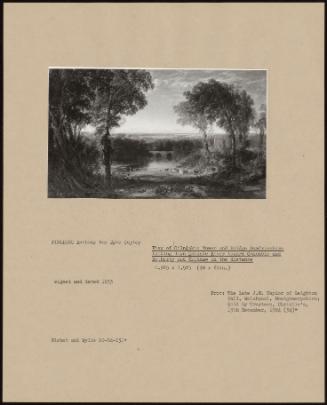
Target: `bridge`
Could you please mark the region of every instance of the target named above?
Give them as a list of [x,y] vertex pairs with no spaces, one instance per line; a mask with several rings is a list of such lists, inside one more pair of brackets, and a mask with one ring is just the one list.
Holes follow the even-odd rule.
[[150,150],[149,152],[154,159],[167,160],[171,160],[174,158],[175,152],[172,150],[163,150],[165,151],[159,150]]

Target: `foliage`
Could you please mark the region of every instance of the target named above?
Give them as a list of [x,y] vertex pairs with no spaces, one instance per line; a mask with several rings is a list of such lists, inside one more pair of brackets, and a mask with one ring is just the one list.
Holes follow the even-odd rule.
[[260,134],[265,134],[266,128],[266,113],[264,112],[262,112],[259,118],[255,124],[255,125],[259,130]]
[[178,105],[174,106],[174,110],[178,117],[177,122],[183,125],[190,125],[199,130],[203,137],[205,149],[208,154],[209,152],[209,148],[207,136],[207,132],[210,125],[214,120],[210,118],[206,112],[206,104],[203,98],[203,87],[204,83],[200,82],[193,87],[192,91],[188,91],[184,92],[184,96],[186,100],[179,103]]
[[179,155],[186,155],[197,149],[201,147],[201,141],[198,139],[180,139],[166,139],[157,140],[148,145],[151,150],[164,151],[172,151]]
[[[81,128],[87,124],[92,124],[100,130],[105,129],[105,135],[109,135],[109,130],[118,125],[123,116],[133,114],[146,105],[145,92],[153,87],[151,74],[143,70],[57,69],[50,69],[49,74],[49,161],[51,165],[59,170],[58,163],[74,176],[87,165],[89,159],[93,159],[93,149],[86,144],[81,137]],[[111,155],[111,147],[110,142],[103,142],[103,156]],[[105,173],[110,173],[111,159],[104,159],[105,163],[110,168]]]
[[142,70],[95,70],[89,71],[91,76],[90,84],[95,91],[95,101],[93,113],[94,121],[98,128],[108,130],[118,126],[123,116],[135,114],[139,110],[145,107],[147,103],[145,92],[153,88],[152,78],[149,72]]
[[85,194],[90,189],[94,190],[101,185],[101,181],[97,175],[99,169],[100,155],[100,151],[94,143],[87,142],[80,136],[76,138],[68,138],[65,149],[65,158],[63,158],[62,152],[57,145],[53,145],[49,144],[49,171],[48,175],[49,193],[53,196],[60,196],[60,192],[64,195],[75,195],[79,193]]
[[122,137],[123,138],[115,138],[113,141],[113,160],[117,162],[122,163],[140,164],[144,163],[149,159],[150,155],[146,142],[142,140],[130,139]]
[[216,124],[227,132],[231,138],[232,144],[233,166],[236,162],[236,153],[238,148],[244,147],[247,136],[250,126],[253,122],[255,115],[252,99],[245,90],[240,90],[230,84],[220,82],[211,78],[208,82],[200,82],[194,86],[192,90],[184,93],[186,100],[182,102],[175,107],[175,111],[178,115],[178,122],[184,125],[189,124],[197,128],[204,133],[206,142],[206,131],[209,125]]

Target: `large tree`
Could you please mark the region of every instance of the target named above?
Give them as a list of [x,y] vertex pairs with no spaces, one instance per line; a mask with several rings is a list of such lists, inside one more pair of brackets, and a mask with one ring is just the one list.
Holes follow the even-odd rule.
[[[232,166],[235,167],[237,159],[237,151],[240,145],[243,145],[245,140],[254,116],[253,100],[245,91],[241,91],[231,84],[220,82],[211,78],[208,82],[201,82],[195,85],[191,91],[184,93],[186,100],[179,104],[175,109],[179,116],[179,120],[195,125],[194,120],[200,117],[208,124],[215,123],[226,131],[230,138],[232,151]],[[190,113],[185,115],[185,111]]]
[[90,77],[85,70],[77,69],[50,69],[49,74],[49,142],[52,147],[59,151],[63,159],[68,158],[67,154],[70,140],[78,135],[82,126],[83,126],[91,121],[91,107],[94,100],[94,95],[92,90],[89,85]]
[[148,103],[144,94],[153,87],[152,78],[149,72],[142,70],[78,69],[51,69],[49,73],[49,141],[53,147],[57,149],[64,163],[70,164],[71,157],[68,153],[69,148],[72,144],[71,140],[78,135],[82,127],[89,123],[96,126],[102,137],[103,157],[106,174],[106,184],[111,186],[111,163],[112,149],[110,135],[110,131],[113,127],[118,126],[123,116],[134,114]]
[[206,112],[206,104],[202,98],[203,98],[205,83],[201,82],[194,86],[192,90],[184,92],[184,96],[186,100],[179,103],[178,105],[174,106],[174,110],[178,117],[177,122],[183,125],[190,125],[197,129],[203,137],[204,148],[207,155],[209,155],[208,133],[208,129],[213,120],[210,120]]
[[91,86],[95,89],[96,99],[94,107],[94,117],[97,128],[102,134],[101,142],[103,147],[104,164],[106,172],[106,182],[109,187],[111,186],[111,169],[112,145],[110,133],[111,129],[118,126],[123,116],[135,114],[139,110],[145,107],[147,103],[145,94],[148,90],[153,88],[153,84],[151,74],[144,70],[96,70],[91,73]]
[[239,148],[242,149],[246,147],[247,143],[248,135],[251,125],[253,125],[255,117],[254,102],[251,96],[244,90],[236,93],[235,97],[236,97],[237,110],[236,119],[237,123],[236,126],[236,130],[238,134]]

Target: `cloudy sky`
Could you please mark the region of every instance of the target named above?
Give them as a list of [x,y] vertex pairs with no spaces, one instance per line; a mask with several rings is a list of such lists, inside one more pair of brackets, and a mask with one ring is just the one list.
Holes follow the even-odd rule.
[[[265,108],[266,104],[266,71],[260,70],[149,70],[152,75],[155,87],[147,93],[148,104],[144,109],[137,112],[134,116],[126,117],[122,125],[115,132],[135,133],[174,132],[197,132],[192,127],[179,125],[176,121],[177,117],[173,110],[173,106],[183,100],[183,92],[191,89],[198,81],[207,81],[212,78],[223,82],[232,83],[247,91],[253,98],[257,112]],[[220,132],[219,128],[213,130]]]

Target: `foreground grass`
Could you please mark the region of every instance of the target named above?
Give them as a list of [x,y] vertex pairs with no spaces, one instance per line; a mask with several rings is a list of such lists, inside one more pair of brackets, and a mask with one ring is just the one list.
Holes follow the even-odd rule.
[[97,182],[94,187],[87,186],[71,187],[66,190],[62,183],[60,188],[50,184],[48,196],[51,198],[110,198],[117,199],[121,198],[156,199],[174,198],[204,199],[208,198],[247,199],[259,199],[265,198],[265,178],[244,179],[240,174],[236,174],[226,179],[221,176],[214,175],[204,176],[172,176],[168,177],[148,176],[136,176],[128,179],[124,177],[117,176],[112,178],[112,187],[109,189],[102,184]]

